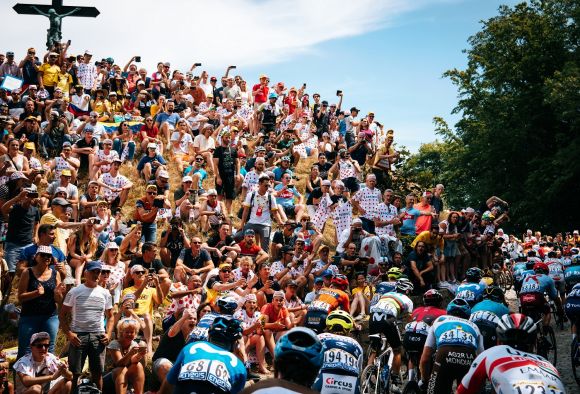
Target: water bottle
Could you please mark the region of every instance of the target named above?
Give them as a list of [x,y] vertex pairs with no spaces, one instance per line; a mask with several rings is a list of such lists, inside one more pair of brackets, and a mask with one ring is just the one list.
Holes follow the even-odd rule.
[[390,368],[388,364],[384,364],[382,369],[380,372],[380,378],[383,383],[385,386],[389,383],[390,373]]

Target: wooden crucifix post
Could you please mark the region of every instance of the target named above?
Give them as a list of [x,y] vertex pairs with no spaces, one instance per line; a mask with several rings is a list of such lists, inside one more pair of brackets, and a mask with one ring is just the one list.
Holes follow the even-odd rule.
[[49,17],[50,26],[47,32],[47,49],[51,49],[55,42],[60,42],[62,39],[62,33],[61,29],[62,25],[62,18],[70,16],[83,17],[97,17],[100,13],[96,7],[84,7],[66,6],[62,4],[64,0],[52,0],[52,5],[46,5],[26,4],[18,3],[12,8],[19,14],[37,15]]

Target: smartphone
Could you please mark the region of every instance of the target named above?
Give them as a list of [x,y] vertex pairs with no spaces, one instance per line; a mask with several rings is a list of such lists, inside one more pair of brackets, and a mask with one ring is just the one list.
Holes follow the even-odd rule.
[[136,301],[133,305],[134,309],[138,309],[139,307],[139,305]]
[[194,65],[197,67],[202,66],[202,63],[195,63]]
[[45,174],[45,170],[44,169],[40,169],[38,172],[38,174],[43,175]]
[[32,198],[32,199],[36,198],[40,197],[39,196],[38,192],[28,192],[27,195],[28,198]]
[[189,88],[191,89],[189,90],[195,91],[196,89],[196,87],[194,86]]
[[156,272],[155,268],[149,268],[148,270],[149,274],[155,274]]
[[71,41],[70,38],[67,42],[67,45],[70,46],[71,45]]
[[306,83],[303,83],[303,89],[306,89],[307,85]]
[[291,185],[287,185],[287,188],[292,189],[295,187],[293,184],[289,184]]
[[339,96],[342,92],[342,90],[337,90],[336,95]]
[[268,275],[268,280],[270,281],[274,281],[274,276],[270,275],[269,277]]
[[153,206],[157,208],[163,208],[164,206],[164,201],[161,199],[157,199],[157,198],[153,200]]
[[135,62],[141,62],[141,56],[136,56],[135,58]]
[[238,68],[234,65],[233,65],[228,68],[232,69],[234,69]]

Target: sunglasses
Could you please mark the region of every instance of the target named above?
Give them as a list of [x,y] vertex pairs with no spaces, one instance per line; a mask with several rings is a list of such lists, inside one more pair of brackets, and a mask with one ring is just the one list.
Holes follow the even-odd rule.
[[194,241],[191,243],[196,244],[202,244],[202,242],[198,241]]
[[232,271],[230,270],[221,270],[221,272],[225,273],[229,273]]
[[43,348],[41,349],[48,349],[50,345],[48,344],[33,344],[35,345],[31,345],[34,347],[39,349]]
[[148,195],[155,195],[158,193],[154,192],[147,192]]
[[48,259],[52,258],[52,254],[45,253],[41,253],[39,254],[42,259]]
[[136,271],[135,274],[140,275],[144,275],[145,273],[145,271]]
[[111,274],[111,272],[107,270],[108,271],[101,271],[101,275],[107,275],[107,276]]
[[197,162],[201,162],[205,160],[202,158],[196,158],[195,161]]

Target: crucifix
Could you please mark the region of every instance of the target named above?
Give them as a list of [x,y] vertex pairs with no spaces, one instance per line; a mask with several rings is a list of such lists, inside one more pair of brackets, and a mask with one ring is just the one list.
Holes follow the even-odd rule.
[[100,13],[96,7],[85,7],[65,6],[62,4],[64,0],[52,0],[52,5],[46,5],[26,4],[18,3],[12,8],[19,14],[39,15],[48,17],[51,25],[47,31],[47,49],[51,49],[55,43],[60,42],[62,39],[61,22],[64,17],[72,16],[81,17],[97,17]]

